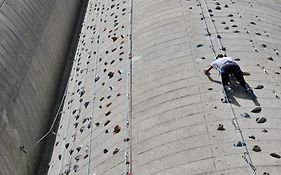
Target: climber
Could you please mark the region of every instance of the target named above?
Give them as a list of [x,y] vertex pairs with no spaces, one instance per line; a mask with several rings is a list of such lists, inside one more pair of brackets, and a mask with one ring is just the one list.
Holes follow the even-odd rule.
[[222,84],[225,92],[227,96],[230,96],[233,92],[233,90],[227,85],[230,83],[229,78],[230,75],[234,75],[236,79],[243,88],[245,88],[246,91],[250,93],[253,93],[251,88],[250,87],[245,81],[244,76],[243,78],[243,73],[240,68],[238,64],[236,63],[232,57],[227,57],[226,55],[220,54],[219,54],[211,64],[209,68],[205,69],[204,68],[204,73],[208,76],[211,74],[209,73],[212,68],[216,68],[219,72],[221,75]]

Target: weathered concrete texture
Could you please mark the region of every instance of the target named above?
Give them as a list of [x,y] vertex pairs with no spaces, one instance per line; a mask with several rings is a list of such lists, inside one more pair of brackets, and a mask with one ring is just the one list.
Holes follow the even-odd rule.
[[36,142],[44,133],[47,129],[51,117],[52,109],[57,93],[57,89],[68,51],[69,44],[72,38],[72,33],[75,26],[76,19],[79,9],[80,1],[76,0],[35,0],[29,0],[25,1],[19,0],[3,0],[0,5],[0,33],[1,37],[0,44],[0,52],[1,56],[0,65],[0,99],[1,133],[0,131],[1,141],[0,145],[1,153],[0,163],[1,167],[0,174],[11,175],[22,175],[35,173],[40,154],[41,146],[37,145],[25,155],[20,149],[20,146],[24,146],[26,150]]
[[[257,169],[257,174],[268,172],[276,175],[281,173],[280,159],[269,156],[271,152],[281,154],[280,144],[281,138],[278,134],[281,128],[280,111],[281,113],[280,88],[281,78],[280,74],[281,58],[277,52],[281,49],[280,36],[280,1],[220,1],[202,0],[197,1],[187,0],[141,0],[134,2],[133,44],[133,126],[133,172],[138,175],[159,174],[163,175],[192,174],[251,174],[251,170],[242,157],[245,149],[232,146],[241,140],[232,123],[232,114],[228,104],[223,104],[219,98],[222,98],[221,85],[210,81],[203,73],[203,69],[209,65],[214,57],[206,28],[207,26],[216,53],[221,53],[221,45],[217,37],[219,33],[222,44],[226,49],[226,54],[240,59],[239,63],[244,71],[251,74],[245,77],[251,86],[264,85],[263,89],[254,89],[259,101],[255,103],[239,88],[235,88],[233,107],[252,159],[253,164]],[[259,103],[262,109],[261,113],[253,113],[249,112]],[[262,116],[267,118],[266,122],[258,125],[255,119]],[[241,117],[240,113],[248,112],[252,118],[246,119]],[[254,145],[260,146],[262,151],[258,152],[251,151]],[[216,80],[221,80],[214,70],[210,76]],[[218,124],[224,124],[225,131],[217,130]],[[249,135],[254,135],[255,139],[248,138]],[[206,26],[202,15],[205,15]],[[261,131],[267,129],[267,133]]]
[[[280,144],[281,138],[279,134],[281,128],[279,116],[281,111],[280,104],[281,63],[279,54],[280,46],[280,20],[279,1],[256,1],[164,0],[136,0],[133,5],[133,23],[130,23],[130,0],[90,0],[82,30],[72,72],[69,81],[65,103],[48,174],[80,174],[97,175],[128,174],[132,165],[131,173],[139,175],[159,174],[163,175],[192,174],[251,174],[251,168],[242,157],[247,147],[257,174],[269,173],[276,175],[281,171],[279,155],[281,155]],[[226,48],[225,53],[236,58],[244,72],[248,74],[245,78],[253,88],[263,84],[263,88],[253,89],[259,99],[253,102],[247,94],[240,87],[233,87],[235,92],[231,106],[221,102],[222,92],[218,74],[211,71],[212,82],[203,73],[203,69],[209,65],[216,54],[222,52],[222,47]],[[130,27],[133,27],[133,66],[130,70]],[[238,130],[241,130],[245,140],[246,147],[233,146],[242,140]],[[234,110],[240,129],[236,128],[232,123],[233,116],[230,106]],[[257,117],[266,117],[266,123],[256,123]],[[249,112],[259,105],[262,110],[258,113]],[[256,145],[260,147],[262,151],[256,152],[251,150]],[[250,114],[250,118],[244,118],[239,115],[246,112]],[[127,117],[132,106],[132,115]],[[224,130],[217,128],[222,123]],[[130,140],[126,139],[129,134]]]

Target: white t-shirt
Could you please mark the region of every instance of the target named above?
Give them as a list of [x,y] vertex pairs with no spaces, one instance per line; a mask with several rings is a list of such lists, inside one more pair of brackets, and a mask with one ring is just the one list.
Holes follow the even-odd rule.
[[220,71],[223,66],[227,64],[237,64],[234,60],[234,58],[230,57],[222,57],[224,58],[219,58],[212,62],[211,65],[211,66],[219,71]]

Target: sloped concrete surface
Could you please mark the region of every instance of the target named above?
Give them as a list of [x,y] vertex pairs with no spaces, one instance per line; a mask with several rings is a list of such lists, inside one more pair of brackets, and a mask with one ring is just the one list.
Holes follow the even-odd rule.
[[[109,1],[93,0],[89,2],[72,73],[69,80],[67,94],[52,159],[50,165],[49,174],[135,174],[140,175],[157,174],[161,175],[194,174],[268,174],[280,175],[280,133],[280,74],[281,70],[280,51],[280,1],[249,1],[167,0]],[[232,103],[222,103],[223,94],[219,74],[215,71],[211,72],[211,80],[202,72],[219,52],[235,58],[245,73],[245,79],[252,87],[257,97],[255,101],[238,85],[233,84],[234,96]],[[258,106],[262,108],[258,113],[250,112]],[[260,117],[266,117],[266,122],[258,122]],[[241,117],[243,113],[249,113],[249,118]],[[264,87],[254,89],[260,84]],[[131,42],[133,47],[131,59]],[[131,11],[134,17],[130,19]],[[130,36],[132,27],[132,41]]]
[[[0,3],[0,99],[0,135],[1,139],[0,144],[0,166],[0,175],[21,175],[34,174],[38,165],[42,144],[34,145],[37,140],[46,132],[52,114],[52,110],[57,94],[57,89],[68,52],[69,45],[75,25],[77,15],[79,11],[80,2],[76,0],[58,0],[60,1],[52,0],[47,1],[43,0],[1,0]],[[35,146],[27,153],[25,153],[30,146]]]

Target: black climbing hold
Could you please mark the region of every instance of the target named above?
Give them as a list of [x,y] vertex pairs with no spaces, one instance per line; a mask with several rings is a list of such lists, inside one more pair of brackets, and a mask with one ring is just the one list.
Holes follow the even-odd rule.
[[78,152],[82,149],[82,145],[81,145],[76,148],[76,149]]
[[114,74],[113,72],[109,72],[108,75],[109,78],[111,78],[115,75]]
[[207,11],[211,13],[213,11],[211,9],[207,9],[209,10]]
[[235,25],[232,25],[233,28],[234,26],[234,28],[239,26]]
[[225,7],[226,8],[230,7],[226,4]]
[[229,27],[226,27],[223,29],[228,30],[229,30]]
[[267,57],[268,60],[273,61],[273,58],[271,57]]
[[258,32],[255,33],[255,34],[260,36],[261,34]]
[[279,154],[275,153],[270,153],[270,154],[272,157],[280,159],[281,157]]
[[215,10],[216,9],[217,10],[221,10],[221,7],[220,6],[216,6]]
[[264,129],[261,131],[267,133],[269,131],[266,129]]
[[223,125],[224,124],[219,124],[217,130],[222,131],[226,130],[225,129]]
[[239,147],[246,146],[246,143],[239,141],[235,144],[234,145],[235,147]]
[[107,116],[111,114],[111,111],[107,111],[109,112],[105,113],[105,116]]
[[197,46],[195,47],[199,48],[203,46],[203,44],[197,44]]
[[217,38],[220,39],[222,38],[221,35],[217,35]]
[[257,113],[261,112],[262,108],[261,107],[257,107],[252,110],[250,111],[253,113]]
[[74,127],[77,128],[78,124],[78,122],[76,122],[75,124],[74,122]]
[[103,150],[104,154],[105,154],[109,151],[106,149]]
[[118,153],[120,149],[119,148],[115,148],[114,152],[113,150],[113,154],[114,154]]
[[95,79],[95,82],[97,82],[100,78],[98,75]]
[[271,175],[267,172],[263,172],[263,175]]
[[62,157],[61,153],[59,156],[58,154],[58,158],[60,161]]
[[84,105],[85,108],[87,108],[89,104],[89,102],[85,102]]
[[69,153],[71,156],[74,151],[72,148],[70,151],[69,149]]
[[255,136],[251,135],[250,134],[249,138],[254,139],[255,139]]
[[235,61],[240,61],[242,59],[239,58],[235,58]]
[[130,139],[131,138],[126,138],[125,137],[124,142],[128,142]]
[[234,33],[239,33],[240,31],[239,30],[235,30],[235,31],[232,32]]
[[113,37],[110,39],[112,39],[114,43],[117,39],[117,37]]
[[109,133],[108,129],[106,129],[105,132],[106,134]]
[[223,51],[226,51],[226,48],[224,47],[223,46],[221,50]]
[[232,19],[230,19],[230,22],[234,22],[234,20]]
[[256,23],[252,21],[250,21],[250,24],[256,25]]
[[258,85],[253,89],[263,89],[265,87],[262,85]]
[[201,57],[201,59],[207,59],[205,57]]
[[106,120],[108,121],[105,121],[104,126],[108,125],[110,122],[110,120]]
[[268,120],[264,117],[260,117],[256,119],[256,122],[259,123],[264,123]]
[[229,14],[228,17],[233,17],[233,15],[231,14]]
[[208,90],[213,90],[213,88],[208,88]]
[[261,148],[257,145],[253,145],[255,146],[251,149],[256,152],[260,152],[261,150]]
[[226,24],[226,22],[224,21],[222,21],[221,24]]
[[98,127],[100,124],[98,121],[97,123],[94,124]]
[[264,48],[266,48],[268,46],[265,44],[260,45]]
[[69,143],[66,143],[65,146],[66,150],[69,146]]

